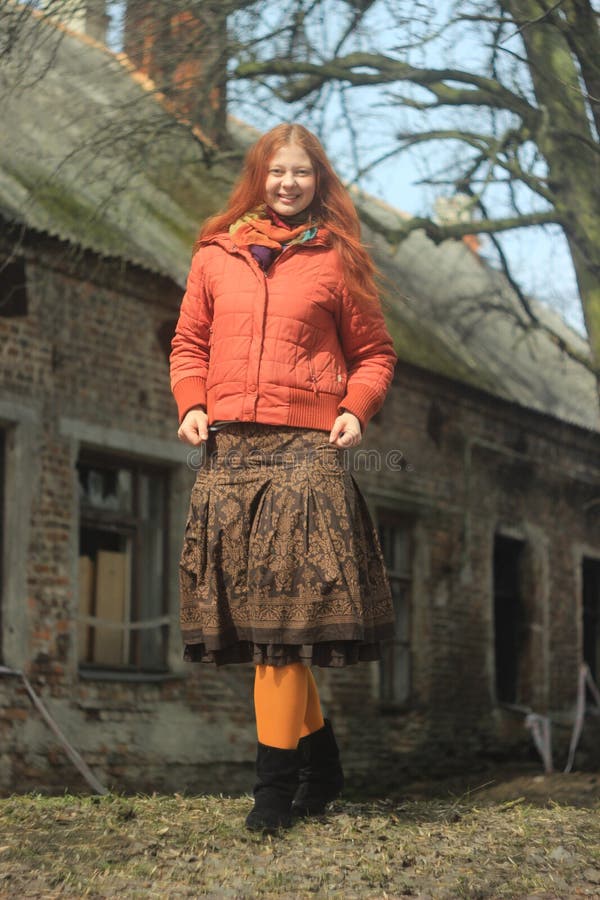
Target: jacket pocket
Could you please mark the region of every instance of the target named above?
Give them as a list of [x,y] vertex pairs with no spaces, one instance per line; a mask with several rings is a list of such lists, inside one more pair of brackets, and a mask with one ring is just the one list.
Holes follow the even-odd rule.
[[213,327],[211,323],[208,330],[208,365],[206,385],[207,390],[212,387],[213,380],[212,375],[213,370],[212,363],[212,355],[213,333]]
[[340,396],[344,396],[346,392],[348,377],[347,379],[347,374],[343,371],[341,371],[339,365],[336,368],[336,393]]
[[314,357],[314,350],[319,335],[315,332],[315,333],[308,352],[308,358],[309,378],[313,392],[318,397],[319,393],[318,388],[318,377],[316,373],[316,369]]
[[319,392],[318,389],[318,380],[315,369],[313,357],[311,352],[309,355],[309,377],[311,384],[312,389],[317,397]]

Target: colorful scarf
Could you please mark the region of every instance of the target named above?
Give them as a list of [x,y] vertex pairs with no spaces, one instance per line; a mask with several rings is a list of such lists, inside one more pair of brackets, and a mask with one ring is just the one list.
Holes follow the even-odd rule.
[[263,270],[267,269],[275,257],[286,247],[294,244],[305,243],[316,236],[318,229],[317,225],[310,225],[307,221],[295,226],[287,223],[268,206],[263,206],[246,214],[230,226],[229,231],[230,235],[238,246],[247,246]]

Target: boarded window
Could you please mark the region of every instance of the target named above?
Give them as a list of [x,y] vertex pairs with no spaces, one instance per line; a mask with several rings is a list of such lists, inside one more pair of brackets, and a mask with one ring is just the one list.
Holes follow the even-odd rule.
[[495,655],[495,669],[496,697],[499,702],[516,703],[519,698],[519,676],[528,625],[522,594],[522,571],[524,542],[503,536],[496,536],[494,544],[493,573],[494,597]]
[[14,261],[0,263],[0,317],[18,317],[27,315],[27,299],[25,265],[21,258]]
[[597,684],[600,674],[600,560],[585,557],[582,561],[583,624],[583,650],[584,660],[588,665],[593,678]]
[[81,667],[87,666],[138,671],[165,671],[168,631],[166,598],[167,478],[166,472],[125,461],[83,454],[78,463],[80,499],[79,601],[80,619],[78,633],[79,659]]
[[412,527],[409,521],[388,510],[379,510],[377,514],[379,536],[392,592],[395,620],[395,636],[393,642],[382,647],[382,659],[380,665],[380,699],[384,705],[399,706],[405,704],[409,699],[411,688],[411,652],[410,639],[411,617],[411,587]]

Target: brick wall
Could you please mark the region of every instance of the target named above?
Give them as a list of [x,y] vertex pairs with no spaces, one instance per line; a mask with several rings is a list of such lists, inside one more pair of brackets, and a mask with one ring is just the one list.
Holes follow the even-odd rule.
[[[3,602],[3,662],[22,665],[58,723],[102,781],[121,789],[159,790],[186,789],[250,790],[254,753],[251,668],[184,666],[176,628],[170,639],[171,674],[154,680],[104,680],[79,674],[76,655],[77,499],[74,465],[81,445],[124,442],[129,453],[158,460],[162,451],[173,475],[171,558],[177,559],[193,475],[175,438],[176,415],[168,384],[167,359],[159,335],[176,316],[182,291],[163,279],[86,258],[58,257],[52,242],[40,243],[28,249],[28,316],[0,319],[0,421],[7,436],[7,460],[19,468],[24,489],[7,493],[4,542],[26,546],[25,572],[11,570]],[[500,707],[495,698],[492,568],[494,534],[501,533],[522,540],[526,549],[523,567],[530,623],[520,682],[521,705],[569,716],[581,654],[581,601],[577,567],[583,546],[600,556],[600,527],[584,504],[598,494],[598,436],[401,364],[384,409],[369,427],[363,447],[378,450],[380,464],[354,472],[373,513],[391,507],[412,523],[411,694],[403,708],[382,710],[378,701],[379,671],[377,664],[316,672],[326,710],[334,718],[349,775],[365,780],[378,758],[378,773],[396,781],[417,770],[440,771],[461,765],[474,754],[528,753],[530,744],[521,713]],[[83,788],[81,779],[35,711],[17,678],[0,677],[0,790]],[[176,570],[171,569],[171,610],[176,615]],[[395,451],[400,451],[408,468],[389,467]]]
[[[581,660],[581,595],[576,582],[582,547],[600,554],[600,528],[583,509],[599,493],[598,436],[474,391],[401,366],[378,424],[369,426],[368,440],[385,451],[397,445],[411,465],[411,470],[398,474],[363,475],[360,482],[374,507],[390,504],[413,515],[420,532],[421,553],[413,562],[415,585],[413,593],[413,697],[408,709],[393,716],[379,716],[382,741],[393,758],[395,742],[400,762],[408,748],[397,737],[416,712],[425,712],[424,728],[415,731],[413,750],[425,767],[436,757],[440,744],[458,755],[475,751],[501,756],[503,752],[527,751],[529,740],[522,713],[499,706],[495,699],[492,568],[494,534],[514,535],[524,542],[523,588],[531,624],[524,655],[517,705],[568,720],[575,700],[578,666]],[[442,436],[427,433],[433,403],[443,412]],[[559,756],[570,736],[569,728],[554,729]],[[360,728],[362,697],[358,700],[355,728]]]

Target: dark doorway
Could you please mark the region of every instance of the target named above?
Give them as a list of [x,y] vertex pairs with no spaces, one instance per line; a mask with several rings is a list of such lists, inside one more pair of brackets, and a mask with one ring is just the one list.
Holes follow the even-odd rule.
[[524,543],[516,539],[496,535],[494,546],[493,571],[494,593],[495,665],[496,697],[499,702],[510,703],[518,702],[519,672],[523,643],[523,637],[527,626],[522,593],[522,579],[521,572]]
[[584,661],[588,664],[593,679],[598,683],[600,660],[600,560],[584,557],[582,561],[583,637],[583,651]]

